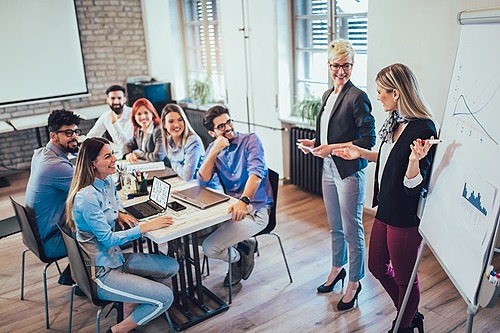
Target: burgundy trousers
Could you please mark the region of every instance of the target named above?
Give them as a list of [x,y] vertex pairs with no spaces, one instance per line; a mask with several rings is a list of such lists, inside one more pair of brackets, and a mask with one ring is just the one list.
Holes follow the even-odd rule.
[[[416,260],[422,239],[418,231],[418,227],[405,228],[401,228],[388,225],[375,218],[371,234],[369,249],[368,267],[370,271],[380,282],[391,298],[398,312],[399,312]],[[417,310],[420,298],[418,275],[413,284],[410,296],[403,315],[400,325],[403,328],[409,327]]]

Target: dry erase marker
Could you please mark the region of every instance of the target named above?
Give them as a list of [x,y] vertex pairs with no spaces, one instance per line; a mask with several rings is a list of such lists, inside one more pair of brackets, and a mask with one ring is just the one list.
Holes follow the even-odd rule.
[[428,142],[429,143],[432,145],[433,144],[438,144],[442,142],[442,140],[436,139],[430,139],[426,140],[421,140],[421,143],[424,144]]

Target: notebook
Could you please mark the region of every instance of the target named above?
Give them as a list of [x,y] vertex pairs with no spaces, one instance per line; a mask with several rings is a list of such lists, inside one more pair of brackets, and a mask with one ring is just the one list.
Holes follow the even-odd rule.
[[186,189],[172,192],[172,196],[177,199],[181,200],[201,209],[205,209],[212,206],[229,200],[231,198],[225,194],[219,193],[199,186],[195,186]]
[[157,177],[154,177],[148,200],[125,208],[125,210],[136,218],[140,220],[161,213],[166,210],[171,187],[171,185],[165,181]]

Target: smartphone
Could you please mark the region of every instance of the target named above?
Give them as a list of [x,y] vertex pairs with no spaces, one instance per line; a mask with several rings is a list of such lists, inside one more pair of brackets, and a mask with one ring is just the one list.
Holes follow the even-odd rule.
[[178,202],[174,201],[170,202],[169,201],[168,206],[169,208],[175,211],[179,211],[185,209],[186,209],[186,207]]

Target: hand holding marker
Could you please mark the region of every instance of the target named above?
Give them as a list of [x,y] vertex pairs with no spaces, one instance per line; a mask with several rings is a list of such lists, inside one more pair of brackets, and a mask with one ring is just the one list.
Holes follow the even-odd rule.
[[429,139],[425,140],[421,140],[421,143],[424,144],[428,142],[429,143],[432,145],[433,144],[438,144],[442,142],[442,140],[438,139]]

